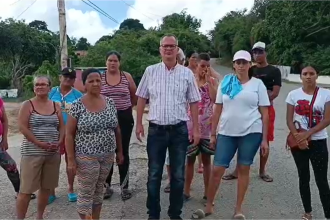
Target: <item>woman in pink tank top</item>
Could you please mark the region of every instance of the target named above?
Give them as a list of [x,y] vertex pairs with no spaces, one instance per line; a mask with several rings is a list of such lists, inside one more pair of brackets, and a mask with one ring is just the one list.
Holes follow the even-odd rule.
[[[117,111],[118,115],[118,120],[121,132],[124,161],[121,165],[118,165],[120,178],[121,194],[123,201],[131,198],[132,194],[128,188],[129,178],[129,148],[132,130],[134,125],[134,121],[132,113],[132,107],[136,105],[137,99],[135,95],[136,89],[136,85],[131,75],[128,73],[120,70],[121,55],[117,51],[112,51],[107,53],[106,57],[106,61],[107,71],[102,76],[102,85],[101,94],[108,97],[112,98],[116,106]],[[114,191],[111,187],[111,181],[113,173],[113,166],[106,180],[106,191],[104,197],[105,199],[109,199],[112,195]]]
[[[195,161],[197,156],[201,155],[202,162],[203,166],[204,188],[204,194],[203,198],[206,203],[206,193],[211,171],[211,157],[214,153],[214,150],[209,147],[211,131],[211,118],[213,110],[213,106],[216,96],[218,85],[217,79],[210,76],[212,75],[210,67],[210,56],[206,53],[201,53],[198,57],[197,63],[198,63],[197,69],[195,75],[201,96],[201,100],[198,107],[199,113],[199,118],[200,132],[201,136],[200,143],[196,146],[192,145],[188,146],[187,155],[187,162],[185,182],[184,199],[186,200],[190,199],[190,189],[194,174],[194,167]],[[189,120],[187,124],[190,135],[192,132],[192,120]]]

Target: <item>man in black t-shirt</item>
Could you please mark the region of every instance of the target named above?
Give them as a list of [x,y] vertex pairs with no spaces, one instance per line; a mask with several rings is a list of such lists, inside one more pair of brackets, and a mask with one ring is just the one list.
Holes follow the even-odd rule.
[[[258,42],[253,45],[252,52],[253,56],[256,63],[257,64],[250,68],[253,70],[251,72],[252,76],[258,78],[262,80],[267,89],[271,105],[269,108],[269,116],[268,139],[268,143],[274,141],[274,132],[275,114],[275,110],[273,106],[273,101],[279,94],[281,85],[282,85],[281,73],[278,68],[268,64],[267,60],[266,47],[265,43],[261,42]],[[260,178],[266,182],[272,182],[273,178],[268,175],[265,171],[266,164],[268,159],[268,155],[262,156],[260,153],[260,165],[259,174]],[[224,180],[231,180],[237,178],[237,167],[234,172],[223,177]]]

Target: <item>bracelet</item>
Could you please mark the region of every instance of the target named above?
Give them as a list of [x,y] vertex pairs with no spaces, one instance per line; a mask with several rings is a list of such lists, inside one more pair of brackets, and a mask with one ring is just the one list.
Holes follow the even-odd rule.
[[210,136],[213,137],[213,136],[216,137],[218,135],[215,134]]

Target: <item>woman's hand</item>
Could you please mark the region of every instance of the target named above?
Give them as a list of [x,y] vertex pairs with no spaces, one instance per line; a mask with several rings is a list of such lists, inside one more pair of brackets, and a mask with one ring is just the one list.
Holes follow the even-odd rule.
[[116,163],[120,165],[123,164],[124,160],[124,157],[122,152],[117,152],[116,155]]
[[268,155],[269,151],[269,146],[267,141],[265,140],[264,139],[261,143],[260,147],[261,149],[261,155],[264,156]]
[[300,132],[295,134],[294,136],[298,144],[302,142],[307,142],[307,141],[311,135],[309,131],[305,131],[307,132]]
[[73,178],[76,174],[76,163],[75,159],[68,159],[67,170],[68,174],[72,176]]
[[212,135],[211,134],[210,143],[209,147],[213,150],[215,150],[216,142],[216,135]]

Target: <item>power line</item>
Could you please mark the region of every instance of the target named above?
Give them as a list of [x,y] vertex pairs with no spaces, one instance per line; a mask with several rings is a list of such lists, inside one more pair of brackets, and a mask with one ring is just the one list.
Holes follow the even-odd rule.
[[123,3],[137,11],[146,17],[152,20],[152,21],[156,21],[154,19],[139,11],[134,7],[123,0],[121,0]]
[[9,6],[11,6],[21,1],[22,0],[18,0],[8,5]]
[[35,4],[37,0],[34,0],[22,13],[18,15],[16,19],[17,19],[22,15],[30,8]]
[[107,13],[100,8],[92,2],[90,0],[86,0],[89,2],[87,2],[84,0],[82,0],[82,2],[89,6],[98,12],[112,21],[118,24],[120,23],[115,19],[112,17]]

